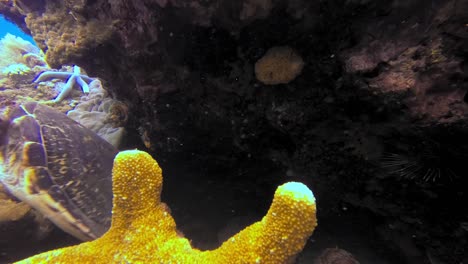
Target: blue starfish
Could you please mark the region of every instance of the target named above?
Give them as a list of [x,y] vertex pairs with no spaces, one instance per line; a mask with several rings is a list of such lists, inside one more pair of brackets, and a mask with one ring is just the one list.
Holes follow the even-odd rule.
[[62,72],[46,71],[42,73],[36,78],[34,82],[36,83],[44,81],[48,79],[67,79],[66,83],[59,94],[54,100],[55,103],[62,101],[66,96],[68,96],[71,91],[76,84],[80,85],[84,93],[89,93],[89,88],[88,84],[94,79],[86,75],[81,74],[81,68],[75,65],[73,68],[73,72]]

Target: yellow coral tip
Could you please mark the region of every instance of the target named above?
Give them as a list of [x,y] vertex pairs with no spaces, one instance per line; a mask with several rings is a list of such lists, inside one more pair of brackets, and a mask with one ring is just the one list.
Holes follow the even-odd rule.
[[305,201],[309,203],[314,204],[315,202],[315,198],[312,192],[307,186],[302,183],[298,182],[288,182],[278,187],[276,195],[287,196],[291,198],[292,198],[296,201]]
[[119,152],[115,158],[114,162],[121,162],[122,160],[133,159],[138,159],[143,156],[147,155],[149,159],[150,158],[152,157],[147,153],[146,152],[135,149],[133,150],[127,150]]

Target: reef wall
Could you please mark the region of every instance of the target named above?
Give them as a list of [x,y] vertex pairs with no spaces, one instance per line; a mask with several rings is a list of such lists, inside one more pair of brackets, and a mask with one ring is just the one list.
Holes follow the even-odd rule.
[[[325,1],[242,0],[238,1],[140,0],[136,1],[110,0],[41,1],[17,0],[0,2],[0,13],[30,31],[40,48],[46,52],[47,63],[56,68],[63,64],[78,64],[93,76],[99,76],[111,87],[109,92],[129,105],[130,112],[128,145],[145,147],[157,155],[163,164],[184,160],[190,168],[211,170],[265,167],[281,171],[287,178],[313,183],[319,202],[320,217],[349,213],[349,208],[363,210],[376,217],[376,233],[381,237],[382,245],[394,249],[406,263],[423,263],[430,256],[449,263],[459,263],[467,258],[468,210],[457,206],[468,201],[465,161],[468,156],[467,117],[468,63],[467,0],[429,1],[420,0],[400,1],[333,0]],[[272,85],[256,79],[256,64],[272,47],[290,47],[296,54],[290,58],[303,63],[293,80]],[[284,178],[261,179],[266,186],[274,186]],[[267,76],[274,78],[274,65],[267,65]],[[253,180],[240,172],[238,178],[225,181]],[[281,57],[279,68],[288,59]]]

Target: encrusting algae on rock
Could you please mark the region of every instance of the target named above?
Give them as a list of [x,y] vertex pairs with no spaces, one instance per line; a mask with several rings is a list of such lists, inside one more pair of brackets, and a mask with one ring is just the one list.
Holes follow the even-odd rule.
[[17,263],[178,263],[288,263],[301,251],[317,224],[315,199],[311,191],[303,183],[291,182],[282,185],[276,190],[272,204],[266,216],[260,221],[249,226],[223,243],[219,248],[209,251],[201,251],[191,247],[189,240],[178,235],[175,222],[164,203],[160,201],[163,180],[161,168],[149,154],[136,150],[122,151],[115,157],[113,171],[113,211],[111,228],[101,237],[92,241],[43,253],[21,261]]

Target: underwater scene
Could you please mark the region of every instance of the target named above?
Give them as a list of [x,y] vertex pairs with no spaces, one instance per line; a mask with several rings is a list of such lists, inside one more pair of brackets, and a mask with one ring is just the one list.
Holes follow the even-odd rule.
[[375,0],[134,0],[0,0],[0,263],[74,263],[367,264],[468,264],[468,0]]

